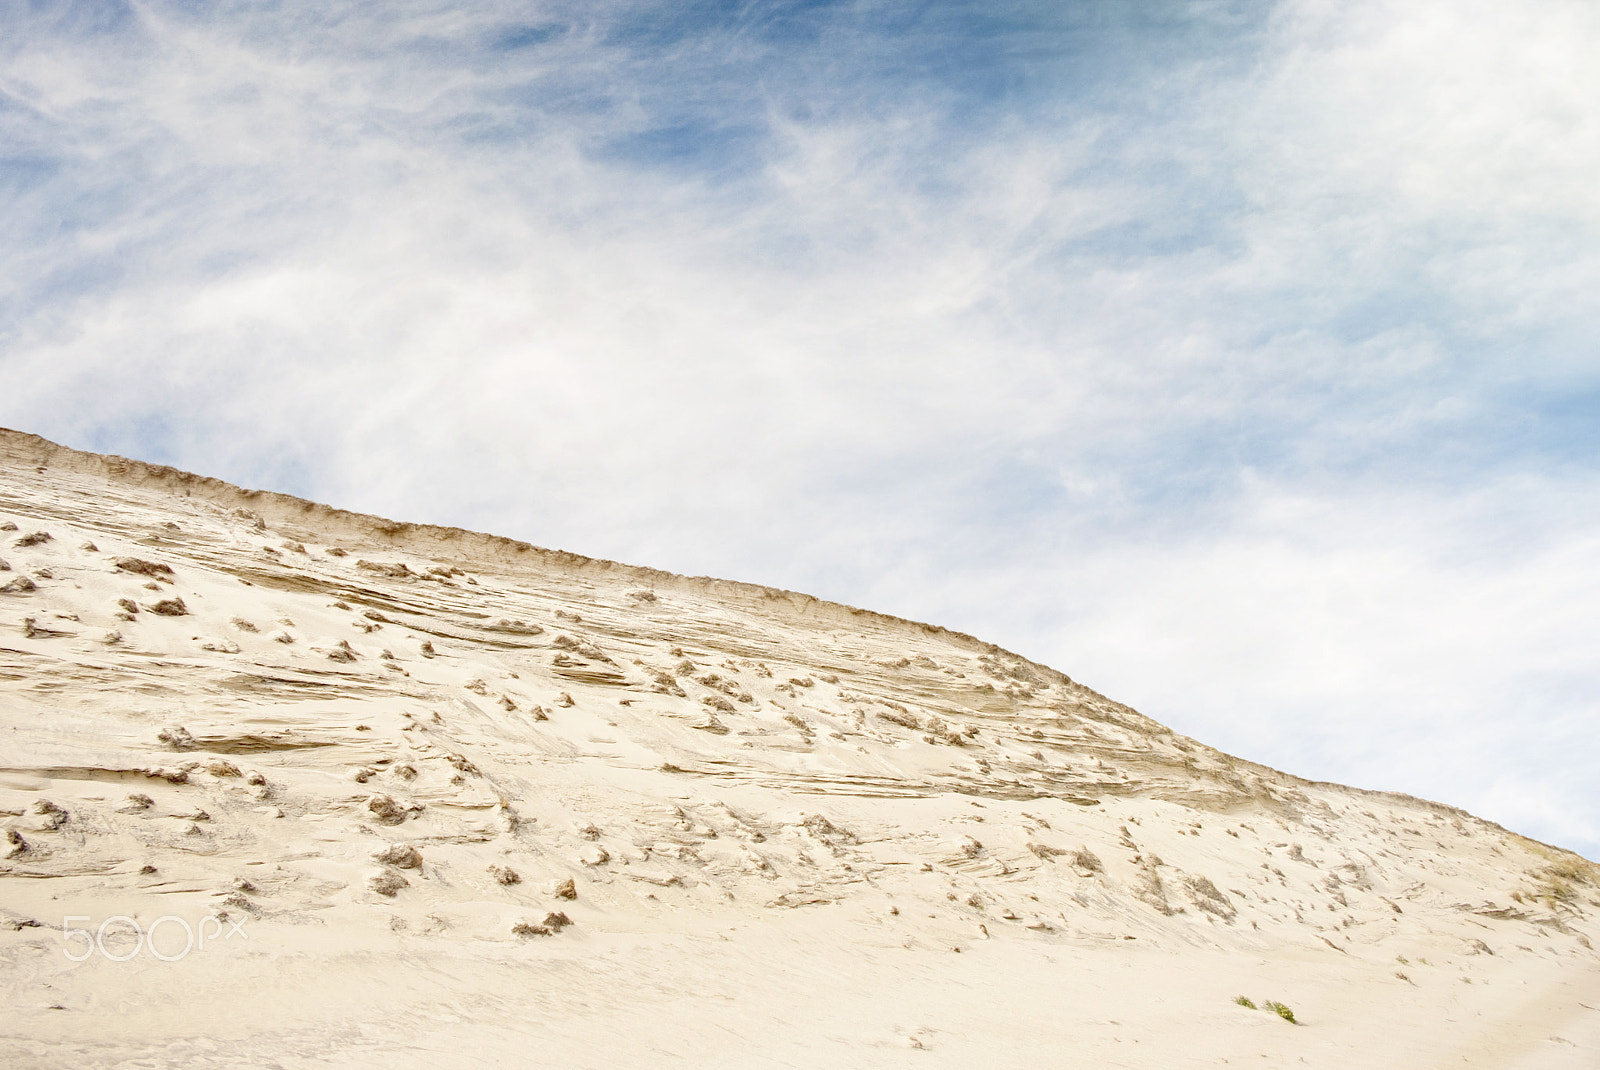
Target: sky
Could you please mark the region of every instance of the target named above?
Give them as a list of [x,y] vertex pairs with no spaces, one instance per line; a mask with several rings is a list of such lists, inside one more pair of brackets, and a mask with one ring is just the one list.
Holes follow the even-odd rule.
[[1301,775],[1440,800],[1600,859],[1600,195],[1600,8],[1586,0],[985,0],[841,2],[328,0],[21,0],[0,7],[0,426],[385,516],[473,528],[598,557],[776,586],[966,631],[1048,664],[1212,746]]

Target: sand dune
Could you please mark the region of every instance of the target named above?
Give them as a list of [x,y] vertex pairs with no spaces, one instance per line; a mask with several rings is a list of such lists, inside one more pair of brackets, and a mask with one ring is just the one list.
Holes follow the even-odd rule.
[[0,865],[0,956],[6,1012],[0,1042],[5,1066],[615,1066],[626,1059],[711,1067],[1083,1066],[1590,1067],[1600,1065],[1600,867],[1445,805],[1295,778],[1211,749],[1046,668],[972,637],[773,589],[620,565],[459,530],[396,523],[0,431],[0,802],[8,835]]

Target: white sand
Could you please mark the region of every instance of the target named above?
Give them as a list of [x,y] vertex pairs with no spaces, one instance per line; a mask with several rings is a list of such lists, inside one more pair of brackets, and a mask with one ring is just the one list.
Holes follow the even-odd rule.
[[[1436,803],[1301,781],[1190,741],[1052,671],[965,636],[760,587],[666,575],[452,530],[391,523],[0,432],[0,539],[0,728],[0,819],[17,838],[0,845],[0,1066],[613,1066],[635,1061],[697,1066],[1600,1067],[1600,869]],[[112,921],[100,949],[73,932],[121,915],[156,931],[155,955]],[[1232,999],[1287,1003],[1298,1025]],[[210,941],[181,955],[187,930],[203,927]],[[183,616],[151,611],[180,598]]]

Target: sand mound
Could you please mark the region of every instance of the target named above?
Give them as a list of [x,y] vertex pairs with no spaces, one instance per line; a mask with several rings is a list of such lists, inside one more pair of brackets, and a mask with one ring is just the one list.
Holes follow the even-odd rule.
[[1054,671],[967,636],[768,588],[660,573],[450,529],[398,524],[0,431],[0,527],[8,568],[0,594],[1,945],[8,1016],[0,1034],[8,1065],[488,1065],[611,1066],[630,1057],[723,1066],[1077,1065],[1600,1066],[1600,961],[1594,953],[1600,874],[1591,863],[1436,803],[1299,780],[1189,740]]

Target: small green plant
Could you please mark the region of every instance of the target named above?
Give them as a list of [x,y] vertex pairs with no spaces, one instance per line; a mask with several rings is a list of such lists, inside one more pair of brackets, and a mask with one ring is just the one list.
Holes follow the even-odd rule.
[[1292,1024],[1297,1024],[1294,1012],[1286,1005],[1280,1002],[1274,1001],[1268,1001],[1263,1004],[1263,1009],[1269,1010],[1278,1015],[1279,1017]]
[[1256,1009],[1256,1004],[1246,996],[1240,995],[1235,997],[1233,1002],[1243,1007],[1250,1009]]

